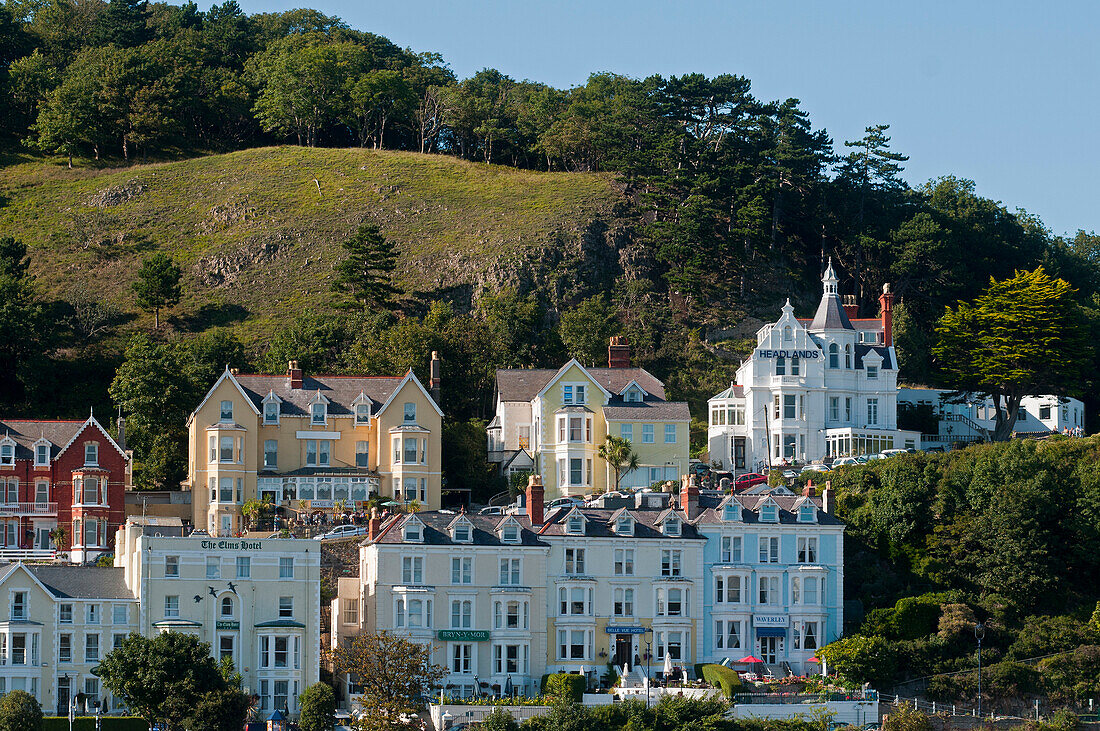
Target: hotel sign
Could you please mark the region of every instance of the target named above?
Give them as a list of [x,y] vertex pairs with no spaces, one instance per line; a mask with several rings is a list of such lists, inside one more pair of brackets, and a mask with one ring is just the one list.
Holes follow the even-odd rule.
[[797,358],[805,360],[817,359],[821,357],[821,351],[817,350],[792,350],[782,349],[778,350],[766,349],[756,349],[754,357],[763,359],[782,358],[790,359]]
[[201,549],[206,550],[235,551],[252,551],[261,550],[261,543],[258,541],[234,540],[207,540],[203,539],[200,544]]
[[439,630],[437,633],[437,639],[444,641],[466,641],[481,642],[490,640],[490,632],[486,630]]
[[753,615],[753,623],[755,627],[782,627],[784,628],[788,626],[789,618],[787,615]]
[[240,623],[236,621],[230,621],[220,620],[216,622],[216,630],[240,630]]
[[643,634],[649,631],[648,628],[641,626],[619,626],[609,625],[605,627],[605,632],[608,634],[623,634],[628,635]]

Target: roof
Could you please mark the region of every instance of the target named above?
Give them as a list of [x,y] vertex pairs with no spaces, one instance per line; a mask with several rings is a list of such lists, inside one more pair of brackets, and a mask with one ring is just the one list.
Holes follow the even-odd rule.
[[891,370],[896,368],[891,355],[891,351],[890,347],[883,345],[873,346],[871,345],[857,344],[855,348],[856,360],[856,369],[862,369],[864,356],[873,351],[882,357],[882,363],[880,367],[883,369]]
[[263,399],[271,392],[281,399],[280,414],[290,416],[305,416],[309,414],[309,405],[319,393],[329,400],[328,411],[329,415],[348,416],[353,414],[352,402],[362,393],[371,400],[371,414],[376,413],[393,394],[405,377],[400,376],[304,376],[302,388],[292,389],[287,375],[234,375],[235,379],[258,410],[262,408]]
[[881,318],[861,318],[857,319],[851,319],[850,321],[855,329],[865,331],[883,331],[884,329]]
[[[463,543],[456,543],[451,538],[448,528],[458,515],[452,512],[432,511],[425,511],[412,514],[402,514],[393,519],[374,543],[379,544],[406,544],[401,527],[414,517],[424,525],[423,541],[410,543],[429,545],[468,545]],[[548,545],[539,540],[531,525],[530,520],[525,514],[504,516],[496,515],[483,515],[466,513],[462,514],[473,527],[472,544],[477,545],[513,546],[517,544],[503,543],[497,535],[498,526],[510,518],[515,520],[521,526],[521,535],[520,546],[544,547]]]
[[55,598],[64,599],[115,599],[134,600],[135,596],[125,585],[123,567],[113,567],[77,566],[24,564],[25,568],[46,587]]
[[744,386],[731,383],[729,387],[716,395],[711,397],[711,399],[719,399],[740,398],[744,398]]
[[[759,508],[767,499],[779,505],[779,524],[799,524],[795,511],[796,504],[806,499],[810,500],[818,508],[816,526],[841,526],[845,524],[835,516],[821,511],[821,497],[805,498],[801,495],[750,495],[742,493],[729,497],[743,507],[741,523],[759,523]],[[700,497],[700,506],[702,511],[694,523],[698,526],[730,523],[721,519],[721,506],[725,501],[726,497]]]
[[606,405],[603,409],[604,417],[609,421],[690,421],[690,414],[687,402],[643,401],[641,402],[627,402]]
[[841,329],[854,330],[853,326],[842,306],[841,299],[838,294],[824,294],[820,302],[814,317],[809,328],[815,330],[834,329]]
[[[509,402],[529,402],[559,373],[560,369],[498,369],[495,374],[499,400]],[[586,372],[605,389],[613,394],[618,394],[632,381],[636,381],[644,391],[662,400],[665,398],[664,386],[662,382],[643,368],[636,367],[626,368],[604,368],[585,368]]]
[[[572,512],[580,512],[585,518],[585,538],[600,537],[637,539],[693,540],[704,538],[687,519],[682,512],[666,508],[629,508],[629,514],[635,521],[633,536],[622,536],[614,532],[613,527],[615,517],[622,512],[623,508],[598,508],[577,507],[565,509],[555,509],[546,519],[546,523],[539,532],[540,536],[569,537],[573,535],[566,532],[566,519]],[[681,536],[672,536],[664,534],[659,527],[662,517],[674,513],[681,521]]]
[[[29,460],[34,458],[33,447],[34,443],[45,437],[51,444],[51,459],[56,458],[62,450],[74,440],[87,425],[95,425],[109,439],[109,435],[95,419],[91,417],[83,420],[42,420],[0,419],[0,438],[6,435],[16,442],[16,452],[15,456],[17,460]],[[121,449],[111,440],[112,445],[122,453]]]

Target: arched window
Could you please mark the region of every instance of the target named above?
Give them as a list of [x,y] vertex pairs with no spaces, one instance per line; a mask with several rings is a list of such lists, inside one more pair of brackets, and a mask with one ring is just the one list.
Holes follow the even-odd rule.
[[851,358],[851,345],[846,343],[845,348],[845,369],[851,369],[852,365]]
[[792,339],[792,329],[789,325],[784,327],[783,334],[783,340],[788,341]]
[[839,368],[839,346],[835,343],[829,344],[829,368],[834,369]]
[[227,596],[222,598],[221,603],[221,617],[232,617],[234,613],[234,605],[232,597]]

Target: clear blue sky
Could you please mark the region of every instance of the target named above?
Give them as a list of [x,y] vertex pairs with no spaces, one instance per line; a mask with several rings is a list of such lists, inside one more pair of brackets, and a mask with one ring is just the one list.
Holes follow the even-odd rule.
[[755,95],[763,99],[799,98],[817,127],[825,127],[836,144],[860,137],[866,125],[888,122],[895,150],[911,156],[904,175],[913,186],[939,175],[952,174],[974,180],[980,194],[1038,215],[1057,234],[1099,229],[1100,113],[1100,1],[952,0],[566,0],[411,0],[356,2],[349,0],[242,0],[247,13],[307,6],[344,18],[352,27],[384,35],[401,46],[442,53],[460,78],[490,66],[518,79],[532,79],[564,88],[582,83],[591,71],[611,71],[637,77],[695,72],[741,74],[751,79]]

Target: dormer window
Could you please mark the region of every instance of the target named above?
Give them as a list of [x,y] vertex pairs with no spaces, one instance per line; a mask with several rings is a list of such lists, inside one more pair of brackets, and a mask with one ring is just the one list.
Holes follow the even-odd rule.
[[404,423],[409,424],[416,422],[416,404],[413,402],[405,402],[404,404],[403,419]]
[[453,527],[452,534],[453,540],[458,543],[468,543],[472,542],[472,532],[470,524],[465,522],[460,522]]
[[778,509],[776,505],[771,503],[769,503],[762,506],[760,510],[760,518],[761,522],[778,522]]
[[816,512],[815,506],[809,503],[801,505],[799,512],[799,522],[806,523],[810,523],[815,522]]
[[874,366],[868,365],[866,368],[866,377],[869,379],[877,379],[879,370],[878,366]]
[[740,507],[731,503],[727,503],[723,509],[722,519],[726,521],[736,521],[740,520]]
[[370,403],[358,403],[355,407],[355,421],[356,425],[365,425],[369,424],[370,416]]
[[273,400],[269,400],[264,403],[264,424],[271,425],[278,424],[279,418],[279,403]]
[[573,514],[568,518],[566,530],[568,534],[581,535],[584,533],[584,518],[578,514]]
[[316,425],[325,425],[327,418],[327,405],[322,402],[318,402],[311,404],[311,424]]
[[422,542],[422,536],[421,523],[413,521],[406,524],[403,530],[403,537],[405,541],[412,542]]
[[232,422],[234,418],[233,415],[233,402],[230,400],[224,400],[220,402],[220,413],[219,420],[222,422]]
[[674,518],[670,518],[665,520],[662,527],[662,531],[665,535],[672,536],[681,536],[681,524],[679,520]]
[[623,535],[633,535],[634,521],[628,516],[621,516],[616,520],[615,529],[616,534]]
[[85,458],[84,462],[85,466],[98,466],[98,444],[93,442],[85,444]]
[[48,466],[50,459],[50,444],[47,442],[38,442],[35,446],[35,466]]
[[503,543],[519,543],[520,539],[520,534],[519,527],[513,523],[511,523],[506,525],[502,528],[500,538]]
[[9,466],[14,466],[14,461],[15,445],[14,441],[8,440],[0,442],[0,465]]

